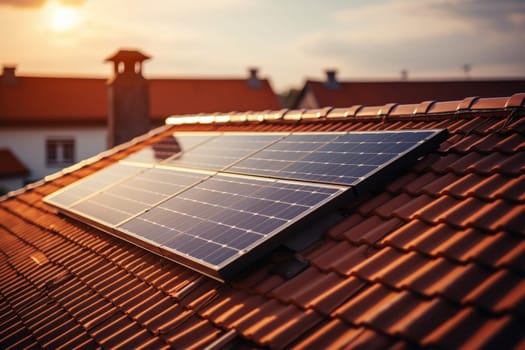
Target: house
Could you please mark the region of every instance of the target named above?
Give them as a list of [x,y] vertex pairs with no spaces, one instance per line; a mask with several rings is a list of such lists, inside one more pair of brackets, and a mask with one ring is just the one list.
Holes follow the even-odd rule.
[[383,81],[339,81],[336,70],[326,70],[326,81],[309,79],[305,83],[294,103],[294,108],[300,108],[308,109],[326,107],[344,107],[354,105],[375,106],[390,103],[409,104],[424,101],[445,101],[461,99],[467,96],[489,97],[506,96],[525,91],[525,79],[520,79],[448,80],[415,80]]
[[[64,348],[262,348],[326,349],[357,348],[525,348],[525,93],[508,97],[464,99],[444,102],[307,110],[275,111],[198,116],[192,115],[169,120],[175,124],[164,126],[3,197],[0,206],[0,347],[5,349],[31,347]],[[382,184],[324,215],[328,228],[316,231],[319,236],[301,249],[277,248],[224,284],[67,216],[59,215],[43,198],[177,132],[279,132],[384,131],[447,128],[449,136],[438,148],[405,170],[392,172]]]
[[[116,56],[118,52],[105,61],[113,62],[116,69],[109,82],[106,78],[23,76],[16,74],[16,66],[4,66],[0,82],[0,147],[10,149],[29,169],[28,181],[34,181],[44,177],[64,167],[104,151],[108,146],[108,113],[110,106],[108,91],[115,76],[119,75],[118,67],[123,65],[122,56]],[[280,105],[268,79],[260,78],[257,68],[250,68],[246,78],[154,78],[145,80],[149,96],[147,110],[150,116],[149,127],[162,125],[166,116],[173,114],[203,113],[279,109]],[[144,54],[134,50],[119,50],[125,55],[135,51],[139,57]],[[123,130],[129,122],[116,127],[115,130]],[[138,71],[136,75],[142,77],[142,72]],[[112,61],[113,57],[118,57],[117,62]],[[144,55],[143,61],[149,57]]]

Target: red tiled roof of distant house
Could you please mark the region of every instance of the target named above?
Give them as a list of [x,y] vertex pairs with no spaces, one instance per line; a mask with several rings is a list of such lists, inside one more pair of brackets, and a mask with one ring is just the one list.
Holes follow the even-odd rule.
[[6,86],[0,83],[0,124],[5,126],[22,124],[36,126],[44,124],[74,125],[78,124],[82,125],[105,124],[107,112],[107,88],[105,79],[87,78],[67,78],[33,77],[18,76],[16,80],[16,85]]
[[401,104],[415,103],[428,100],[435,101],[444,101],[460,99],[466,96],[475,96],[486,97],[507,96],[518,92],[525,91],[525,80],[497,79],[492,80],[437,81],[342,81],[338,82],[336,88],[330,87],[325,81],[307,80],[296,102],[297,108],[304,97],[309,94],[310,103],[315,103],[309,108],[326,107],[344,107],[358,104],[372,106],[395,102]]
[[[19,125],[106,125],[108,107],[106,79],[94,78],[61,78],[17,76],[15,84],[7,86],[0,83],[0,125],[8,126]],[[272,89],[268,80],[261,78],[259,87],[249,87],[247,79],[150,79],[150,112],[153,123],[162,123],[167,116],[174,114],[223,112],[274,109],[280,108],[279,102]]]
[[268,80],[260,80],[260,87],[254,88],[248,86],[247,80],[243,79],[150,79],[151,114],[153,119],[162,119],[169,115],[178,114],[210,113],[240,111],[274,109],[280,108],[279,102],[270,85]]
[[8,149],[0,149],[0,177],[7,177],[27,174],[29,171],[21,161]]
[[[312,349],[420,347],[445,348],[525,348],[525,153],[525,93],[508,98],[467,99],[442,103],[316,110],[241,114],[202,119],[182,118],[179,125],[159,129],[157,136],[150,134],[9,195],[0,204],[0,310],[0,347],[67,347],[200,348],[207,347],[252,348],[256,347]],[[59,214],[41,198],[177,131],[364,131],[447,128],[449,136],[439,149],[423,158],[405,172],[393,175],[385,187],[351,202],[343,209],[344,219],[327,230],[314,244],[297,252],[276,250],[230,283],[221,283]],[[297,274],[280,274],[275,271],[295,255],[305,260],[309,267]]]

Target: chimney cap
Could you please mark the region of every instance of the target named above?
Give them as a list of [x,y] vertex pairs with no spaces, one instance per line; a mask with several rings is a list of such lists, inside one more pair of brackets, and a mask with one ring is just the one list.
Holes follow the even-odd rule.
[[17,66],[13,64],[4,64],[2,73],[0,77],[1,83],[6,86],[14,86],[17,84],[17,80],[16,71]]
[[15,64],[4,64],[3,67],[3,71],[15,71],[17,67],[17,65]]
[[120,62],[125,61],[142,62],[151,58],[151,56],[149,56],[135,49],[119,49],[117,52],[105,59],[105,62]]

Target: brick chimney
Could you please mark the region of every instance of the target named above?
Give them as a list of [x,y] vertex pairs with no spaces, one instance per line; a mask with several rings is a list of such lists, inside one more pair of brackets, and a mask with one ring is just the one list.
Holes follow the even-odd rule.
[[325,71],[326,75],[326,80],[325,84],[327,88],[332,89],[338,89],[339,87],[339,82],[338,82],[336,77],[337,71],[333,69],[330,69]]
[[111,147],[122,143],[147,132],[150,128],[149,103],[149,84],[142,74],[142,63],[150,57],[137,50],[121,50],[117,52],[105,60],[105,62],[113,62],[114,66],[114,72],[112,77],[108,81],[108,146]]
[[16,65],[4,65],[2,74],[1,79],[1,83],[5,86],[14,86],[17,84],[16,69]]

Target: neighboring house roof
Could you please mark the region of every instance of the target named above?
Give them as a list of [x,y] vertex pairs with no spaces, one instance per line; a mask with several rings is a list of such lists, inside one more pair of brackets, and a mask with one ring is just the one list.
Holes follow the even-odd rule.
[[515,93],[525,91],[525,79],[517,80],[510,79],[506,80],[475,80],[453,81],[345,81],[336,82],[339,87],[335,88],[323,81],[308,80],[305,84],[295,103],[296,107],[316,108],[321,107],[344,107],[358,104],[370,106],[382,105],[388,103],[415,103],[428,100],[433,101],[444,101],[460,99],[466,96],[494,97],[499,96],[509,96]]
[[[525,93],[508,98],[470,99],[441,103],[324,110],[254,113],[200,118],[190,117],[177,119],[180,125],[166,126],[6,196],[0,204],[0,348],[42,346],[52,348],[96,347],[113,348],[217,348],[292,347],[301,349],[418,347],[455,348],[525,348],[525,137]],[[448,128],[449,137],[440,147],[403,173],[393,174],[384,187],[351,202],[338,214],[343,220],[333,225],[312,246],[295,252],[280,248],[225,285],[60,214],[42,201],[43,197],[177,131],[353,131]],[[302,272],[292,269],[294,256],[309,264]]]
[[28,125],[79,124],[106,124],[108,106],[106,80],[93,78],[67,78],[33,77],[17,76],[15,85],[4,85],[0,83],[0,125],[6,126],[13,125]]
[[[99,78],[61,78],[16,76],[16,83],[8,85],[0,83],[0,125],[6,126],[19,125],[106,125],[108,105],[107,98],[107,80]],[[281,107],[267,79],[262,79],[259,87],[250,87],[247,79],[175,79],[150,79],[150,114],[154,123],[163,122],[166,117],[173,114],[225,112],[253,110],[276,109]]]
[[23,163],[8,149],[0,149],[0,178],[6,177],[17,176],[25,175],[29,173],[29,171]]
[[241,111],[275,109],[281,108],[278,99],[274,93],[268,80],[260,79],[261,85],[255,88],[250,87],[247,79],[150,79],[150,98],[152,118],[161,119],[167,116],[177,114],[206,113]]

